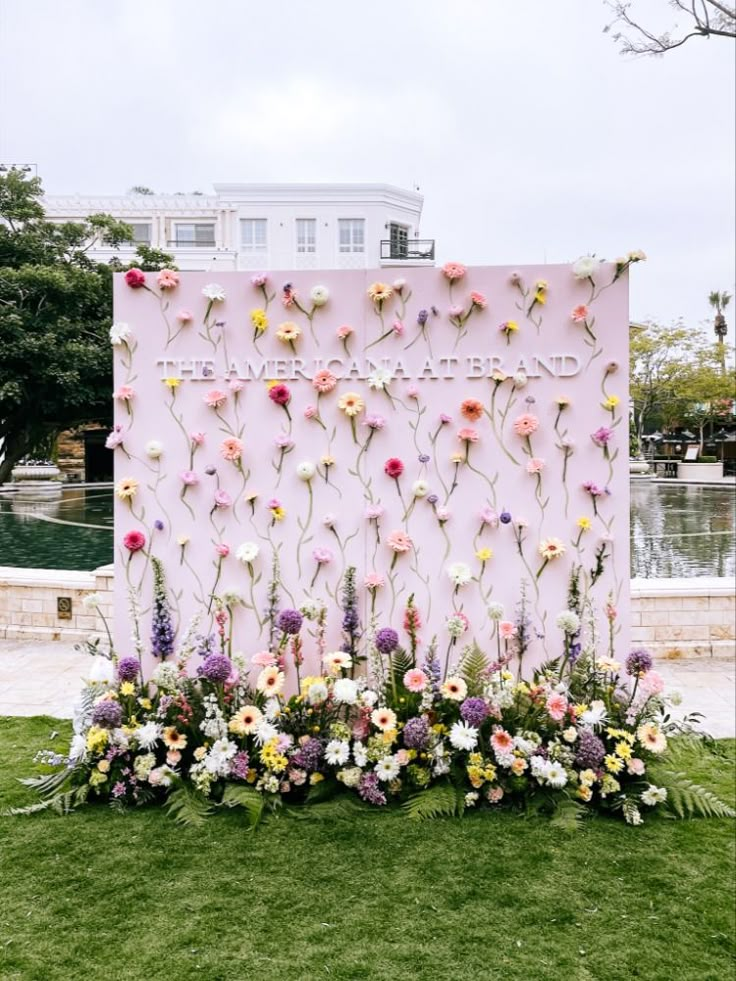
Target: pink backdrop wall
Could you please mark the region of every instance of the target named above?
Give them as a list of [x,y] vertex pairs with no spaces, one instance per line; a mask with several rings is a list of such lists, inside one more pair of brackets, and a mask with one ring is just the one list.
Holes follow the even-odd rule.
[[[576,279],[569,266],[471,268],[452,285],[439,269],[270,273],[264,293],[245,272],[216,275],[226,299],[210,304],[201,291],[216,278],[206,273],[181,273],[179,285],[163,292],[148,272],[146,289],[132,289],[115,276],[115,322],[129,325],[130,340],[114,347],[115,387],[130,386],[133,396],[114,403],[123,444],[115,450],[116,481],[131,477],[140,483],[132,504],[116,500],[117,646],[123,652],[130,646],[125,581],[140,589],[143,608],[151,607],[150,551],[164,561],[179,630],[213,591],[238,590],[245,602],[234,612],[234,649],[250,655],[268,644],[263,615],[273,549],[279,552],[283,583],[282,604],[298,606],[311,596],[324,597],[331,611],[330,639],[339,646],[340,616],[332,611],[345,567],[356,565],[364,615],[371,605],[362,579],[373,572],[385,578],[375,602],[379,626],[401,627],[402,606],[412,592],[422,616],[424,641],[436,633],[445,648],[447,615],[461,609],[471,621],[465,638],[489,647],[488,602],[502,602],[506,619],[513,619],[522,579],[526,580],[536,638],[529,659],[560,653],[561,635],[554,618],[565,607],[571,563],[581,563],[584,583],[597,603],[602,634],[608,634],[602,610],[610,590],[616,597],[619,655],[627,645],[629,564],[627,407],[628,313],[626,273],[614,282],[615,266],[606,263],[591,281]],[[356,393],[366,402],[353,427],[337,403],[345,393]],[[318,397],[310,379],[321,366],[339,376],[335,389]],[[407,282],[382,304],[366,293],[372,282],[392,284],[399,274]],[[549,537],[561,540],[566,552],[543,568],[538,544]],[[393,373],[386,392],[370,387],[368,358]],[[147,550],[129,556],[121,540],[131,528],[146,533]],[[394,530],[408,534],[414,547],[394,560],[386,541]],[[267,378],[286,384],[292,396],[287,411],[269,398]],[[455,590],[446,570],[454,563],[466,563],[474,578]],[[294,352],[275,333],[286,320],[302,328]],[[231,436],[243,440],[241,465],[223,457],[222,442]],[[540,423],[528,441],[515,433],[515,420],[526,412]],[[260,549],[250,568],[236,558],[237,548],[248,541]],[[251,311],[265,308],[269,324],[255,342]],[[294,286],[305,313],[282,304],[282,286]],[[383,472],[388,458],[401,459],[404,470],[397,483]],[[479,419],[464,418],[460,405],[471,398],[484,407]],[[511,523],[481,522],[483,509],[510,513]],[[327,302],[313,310],[310,291],[319,284],[329,291]],[[614,430],[606,451],[590,437],[602,426]],[[296,467],[305,461],[317,467],[311,482],[300,479]],[[590,586],[599,548],[605,548],[603,574]],[[217,410],[204,400],[215,389],[228,396]],[[386,421],[371,437],[366,417],[377,413]],[[275,523],[267,504],[276,498],[286,511]],[[318,570],[314,549],[327,549],[333,558]],[[183,493],[182,472],[192,470],[199,480]],[[583,485],[590,480],[606,492],[594,501]],[[526,472],[531,457],[545,462],[539,476]],[[478,441],[467,443],[457,436],[462,428],[474,429]],[[365,516],[369,504],[384,509],[378,523]],[[425,480],[427,496],[414,499],[411,486]],[[571,311],[587,303],[586,320],[575,323]],[[344,324],[353,328],[346,345],[336,334]],[[218,487],[233,503],[215,508]],[[485,308],[470,301],[475,290],[488,299]],[[519,326],[507,336],[498,326],[511,320]],[[304,417],[307,406],[317,407],[320,420]],[[536,281],[549,284],[534,303]],[[589,517],[592,529],[581,532],[577,521]],[[195,447],[190,434],[205,433],[203,444]],[[185,309],[193,316],[185,325],[176,316]],[[528,379],[498,379],[493,370]],[[620,399],[612,409],[603,406],[610,394]],[[231,548],[225,559],[215,549],[223,543]],[[488,547],[494,554],[484,562],[477,554]],[[168,387],[164,378],[181,378],[178,387]],[[334,458],[325,476],[323,456]]]

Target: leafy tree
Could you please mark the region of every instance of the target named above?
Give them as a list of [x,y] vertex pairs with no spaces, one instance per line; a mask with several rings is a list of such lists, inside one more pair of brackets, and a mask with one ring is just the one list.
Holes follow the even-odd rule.
[[145,196],[154,195],[155,192],[150,188],[146,186],[142,185],[134,185],[128,190],[128,194],[135,195],[143,195]]
[[701,454],[704,447],[704,435],[707,424],[717,418],[731,414],[731,401],[736,395],[736,386],[733,368],[727,373],[721,363],[720,349],[724,346],[716,342],[696,352],[695,359],[686,373],[680,386],[680,397],[685,404],[684,413],[687,423],[697,427]]
[[153,270],[171,264],[172,257],[154,250],[138,251],[136,260],[126,267],[118,259],[108,264],[97,263],[87,254],[97,243],[117,247],[134,239],[131,227],[108,215],[93,215],[84,222],[53,223],[46,220],[41,200],[41,180],[13,171],[0,176],[0,484],[8,479],[13,466],[25,455],[50,444],[61,431],[91,422],[109,423],[111,416],[112,371],[108,333],[111,321],[113,271],[136,265]]
[[[619,45],[621,54],[646,55],[660,55],[681,46],[694,37],[707,38],[718,37],[736,39],[736,11],[732,5],[718,0],[668,0],[668,4],[678,16],[684,17],[685,27],[676,22],[671,29],[658,34],[653,27],[646,27],[636,19],[632,10],[633,4],[630,0],[606,0],[606,4],[615,14],[614,20],[604,28],[604,32],[609,32],[617,25],[623,25],[611,35]],[[647,16],[651,15],[651,2],[647,8]]]

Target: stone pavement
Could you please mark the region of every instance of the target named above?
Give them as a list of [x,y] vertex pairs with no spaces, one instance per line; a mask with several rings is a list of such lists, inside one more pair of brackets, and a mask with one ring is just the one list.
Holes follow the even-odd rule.
[[[49,715],[60,718],[69,718],[89,663],[88,655],[76,652],[70,643],[0,641],[0,715]],[[666,680],[668,689],[681,691],[683,701],[677,710],[678,714],[695,711],[702,712],[705,717],[704,727],[714,738],[736,737],[736,665],[733,660],[709,658],[688,660],[657,660],[655,666]]]

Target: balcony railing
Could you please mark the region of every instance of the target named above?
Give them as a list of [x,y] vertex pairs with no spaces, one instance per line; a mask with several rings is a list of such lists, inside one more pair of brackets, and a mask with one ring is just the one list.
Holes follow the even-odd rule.
[[198,241],[188,240],[175,239],[167,241],[168,247],[191,248],[211,248],[215,247],[216,243],[214,239],[210,240],[196,240]]
[[429,260],[434,260],[435,254],[435,240],[408,239],[404,241],[381,240],[380,258],[384,260],[402,260],[406,261]]

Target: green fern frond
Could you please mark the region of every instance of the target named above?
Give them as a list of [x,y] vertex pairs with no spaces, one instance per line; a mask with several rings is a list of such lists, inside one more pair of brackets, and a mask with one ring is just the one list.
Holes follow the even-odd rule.
[[177,786],[169,795],[163,805],[168,815],[179,824],[190,826],[202,826],[212,810],[212,803],[200,793],[191,789],[182,783]]
[[736,811],[710,791],[689,779],[685,773],[662,769],[654,770],[650,769],[649,777],[667,790],[666,806],[681,819],[690,818],[696,816],[710,818],[736,818]]
[[241,807],[245,809],[249,826],[253,828],[257,827],[262,819],[265,806],[264,795],[250,786],[238,784],[228,784],[225,789],[222,800],[220,805],[228,808]]
[[451,784],[446,783],[435,785],[412,795],[402,804],[402,808],[409,818],[415,820],[424,820],[444,816],[456,816],[459,812],[457,791]]
[[564,797],[558,801],[554,812],[550,819],[550,827],[567,832],[576,831],[580,829],[586,813],[584,807],[573,800],[569,798]]
[[393,677],[394,683],[397,687],[403,683],[403,678],[407,671],[411,670],[414,666],[414,660],[410,652],[401,647],[397,647],[391,655],[389,669]]
[[466,683],[468,690],[468,694],[474,696],[482,693],[485,674],[490,663],[488,657],[475,643],[468,648],[467,654],[463,658],[460,665],[460,675]]

